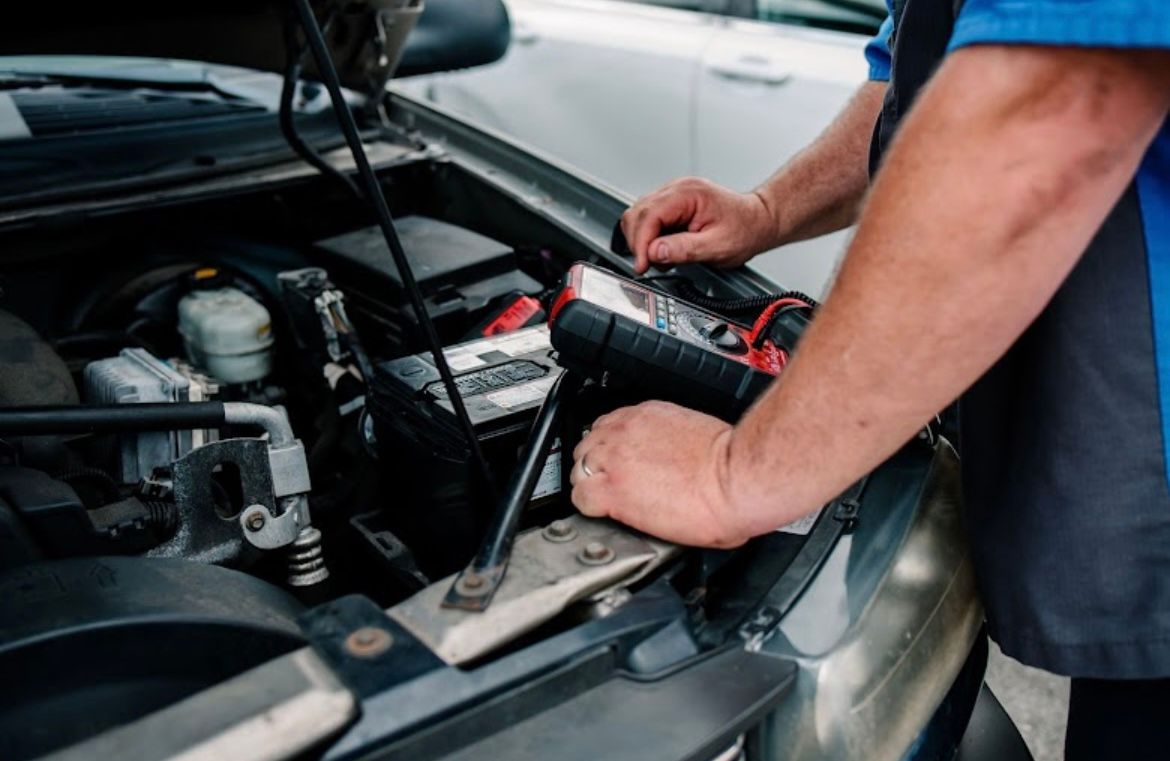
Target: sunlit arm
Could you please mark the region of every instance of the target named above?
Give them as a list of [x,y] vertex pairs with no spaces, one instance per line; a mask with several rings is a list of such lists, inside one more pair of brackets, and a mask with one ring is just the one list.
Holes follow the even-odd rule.
[[724,494],[719,543],[731,545],[815,510],[897,450],[928,419],[967,388],[999,358],[1043,309],[1132,179],[1170,106],[1170,53],[1006,46],[961,49],[947,59],[903,124],[862,213],[859,228],[831,294],[786,372],[739,424],[721,436],[719,477]]

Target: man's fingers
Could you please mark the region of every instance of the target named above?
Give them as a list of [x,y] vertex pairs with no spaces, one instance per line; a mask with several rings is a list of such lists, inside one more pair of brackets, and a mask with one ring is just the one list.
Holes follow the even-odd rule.
[[660,235],[663,228],[689,223],[694,211],[695,204],[691,193],[676,190],[649,197],[632,208],[633,217],[630,233],[626,237],[639,263],[648,262],[648,250],[651,242]]
[[708,259],[714,248],[718,242],[715,235],[708,232],[683,232],[660,237],[652,241],[648,248],[649,261],[656,266],[669,266]]
[[595,475],[581,480],[573,486],[571,499],[575,507],[583,514],[589,517],[601,518],[608,516],[605,501],[606,491],[602,482],[603,477],[599,477]]
[[620,222],[620,226],[627,245],[634,255],[635,259],[634,269],[636,274],[642,274],[648,269],[649,263],[646,254],[640,254],[631,247],[630,242],[633,238],[633,233],[635,225],[635,218],[638,205],[635,205],[624,212],[621,217]]

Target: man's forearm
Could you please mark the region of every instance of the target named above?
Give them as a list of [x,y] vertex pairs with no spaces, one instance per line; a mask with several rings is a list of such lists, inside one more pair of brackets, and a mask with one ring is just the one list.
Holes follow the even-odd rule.
[[847,227],[855,221],[860,203],[869,185],[869,148],[874,128],[886,92],[886,83],[869,81],[859,89],[838,117],[817,139],[755,190],[776,221],[774,244],[781,245],[820,236]]
[[1132,178],[1166,114],[1170,91],[1168,54],[991,46],[960,51],[947,60],[903,125],[862,214],[860,227],[832,292],[786,372],[727,438],[721,478],[731,506],[724,517],[728,542],[762,533],[821,506],[891,454],[937,411],[963,391],[1003,354],[1052,297]]

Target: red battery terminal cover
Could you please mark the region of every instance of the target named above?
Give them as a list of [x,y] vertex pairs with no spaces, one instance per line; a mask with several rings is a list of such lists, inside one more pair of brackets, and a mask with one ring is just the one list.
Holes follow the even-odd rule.
[[488,337],[503,333],[510,332],[535,323],[532,321],[539,316],[543,318],[543,309],[540,301],[533,297],[522,295],[517,298],[502,312],[488,323],[482,330],[482,335]]

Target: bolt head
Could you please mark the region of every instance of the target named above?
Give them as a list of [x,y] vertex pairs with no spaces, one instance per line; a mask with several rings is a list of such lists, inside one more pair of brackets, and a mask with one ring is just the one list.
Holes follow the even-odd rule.
[[266,520],[263,512],[257,511],[249,516],[246,522],[247,529],[254,532],[260,530],[264,527]]
[[542,532],[542,536],[548,541],[556,543],[562,543],[569,542],[577,536],[577,530],[572,524],[564,520],[557,520],[545,527]]
[[476,598],[488,596],[493,590],[489,577],[479,573],[473,572],[467,572],[457,578],[454,587],[454,592],[458,595],[469,598],[474,597]]
[[599,559],[605,556],[609,551],[607,547],[600,542],[589,542],[585,548],[585,555],[591,559]]
[[588,543],[582,548],[577,557],[579,561],[587,565],[603,565],[607,564],[615,559],[616,555],[615,551],[603,543],[597,541],[593,541]]
[[348,635],[344,643],[347,653],[355,657],[364,658],[372,658],[386,651],[391,645],[393,640],[389,632],[381,628],[373,626],[367,626],[357,629]]

